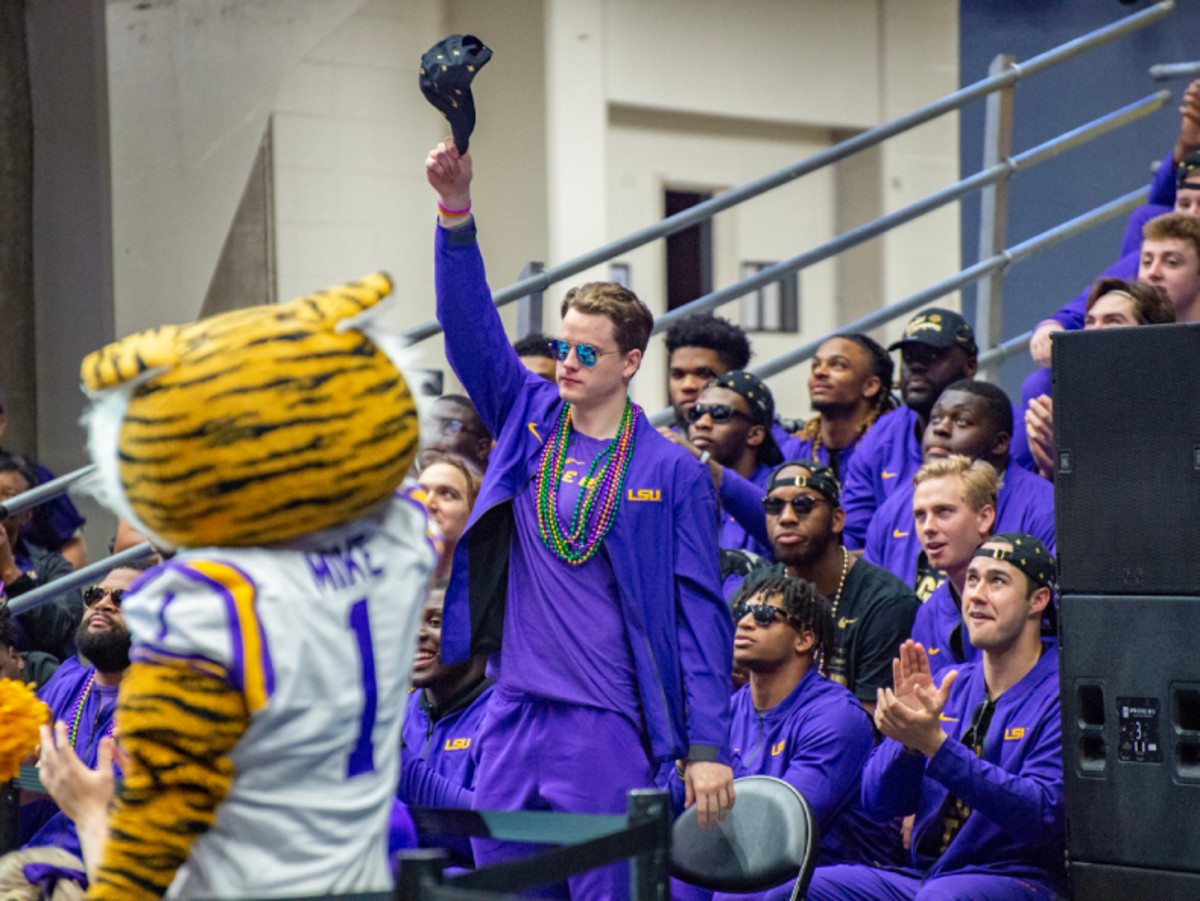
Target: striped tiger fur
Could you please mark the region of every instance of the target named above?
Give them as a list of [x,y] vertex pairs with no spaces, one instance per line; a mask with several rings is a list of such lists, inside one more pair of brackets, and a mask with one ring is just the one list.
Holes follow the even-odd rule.
[[127,337],[87,356],[80,367],[84,386],[95,395],[122,387],[130,394],[116,433],[118,447],[97,449],[93,425],[93,457],[102,467],[116,465],[117,480],[130,514],[161,543],[174,547],[253,546],[289,539],[356,518],[391,494],[411,467],[418,443],[418,416],[413,396],[397,365],[364,333],[342,325],[375,305],[392,290],[389,278],[381,273],[281,305],[233,311],[184,326],[167,326]]
[[221,677],[176,661],[132,663],[123,676],[117,714],[120,744],[129,756],[123,775],[124,780],[109,816],[109,837],[97,875],[87,896],[98,901],[136,901],[161,898],[188,855],[192,842],[213,825],[218,803],[226,796],[234,774],[228,755],[248,727],[249,714],[244,695]]

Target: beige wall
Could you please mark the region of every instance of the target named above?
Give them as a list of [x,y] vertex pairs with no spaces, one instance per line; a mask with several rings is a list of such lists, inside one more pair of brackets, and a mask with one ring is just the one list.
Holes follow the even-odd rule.
[[117,337],[161,324],[194,320],[199,311],[265,129],[281,79],[330,29],[361,5],[363,0],[278,0],[269,4],[196,0],[162,3],[110,0],[106,8],[112,184],[115,327]]

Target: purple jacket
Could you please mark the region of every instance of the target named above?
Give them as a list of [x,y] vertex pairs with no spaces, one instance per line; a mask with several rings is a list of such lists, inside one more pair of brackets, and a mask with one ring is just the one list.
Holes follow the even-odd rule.
[[397,796],[409,806],[470,808],[474,790],[476,759],[474,742],[484,718],[492,691],[493,679],[484,679],[462,698],[452,702],[450,708],[436,717],[423,690],[414,690],[409,696],[402,732],[403,743],[401,776]]
[[[685,758],[728,763],[729,681],[733,626],[720,591],[716,498],[709,471],[688,452],[660,436],[643,414],[638,420],[623,502],[602,549],[616,574],[651,752],[656,759]],[[438,318],[444,329],[446,356],[496,442],[472,515],[457,548],[444,608],[443,655],[447,663],[498,650],[502,633],[509,554],[513,537],[512,498],[531,487],[543,442],[555,428],[562,404],[556,386],[525,370],[509,343],[489,291],[473,222],[456,232],[438,227],[434,244]]]
[[963,624],[959,599],[953,593],[948,579],[937,587],[917,612],[912,631],[912,639],[925,647],[931,671],[935,673],[976,661],[980,653],[971,644],[967,630]]
[[[20,832],[28,847],[57,846],[76,856],[82,856],[75,824],[59,810],[52,800],[39,800],[22,806],[20,813],[21,825]],[[70,657],[59,667],[54,675],[38,693],[38,698],[48,705],[55,721],[71,722],[75,704],[95,671],[93,666],[84,666],[78,658]],[[81,760],[93,770],[97,767],[100,742],[112,725],[116,705],[114,700],[102,709],[101,693],[94,685],[82,710],[75,746]]]
[[862,769],[875,744],[870,718],[858,700],[846,688],[819,675],[811,668],[787,697],[775,707],[761,714],[754,708],[749,686],[744,686],[733,696],[731,741],[734,748],[734,777],[761,775],[774,776],[794,786],[804,796],[819,827],[820,842],[818,864],[847,863],[893,863],[900,858],[899,835],[894,823],[880,824],[867,817],[860,801]]
[[[916,413],[905,405],[882,416],[865,435],[842,478],[841,506],[845,512],[844,543],[849,549],[863,549],[866,545],[868,528],[876,514],[888,498],[905,486],[911,488],[911,480],[922,464],[921,436],[916,433],[918,418]],[[1013,407],[1014,427],[1010,442],[1010,458],[1025,470],[1033,471],[1033,463],[1021,411]]]
[[[868,561],[891,571],[908,585],[914,585],[921,546],[915,529],[912,508],[914,490],[910,479],[907,487],[892,494],[879,509],[871,523],[863,556]],[[1055,546],[1054,519],[1054,489],[1051,483],[1011,462],[1003,474],[997,497],[996,532],[1015,531],[1031,534],[1043,541],[1052,554]]]
[[[1037,880],[1065,894],[1065,837],[1061,733],[1057,652],[1048,647],[1028,674],[998,698],[980,758],[960,740],[986,695],[982,663],[961,666],[941,717],[948,738],[932,758],[906,752],[901,744],[886,737],[870,756],[863,774],[863,802],[867,812],[880,819],[915,814],[910,861],[913,876],[965,873],[993,874]],[[930,858],[919,853],[924,840],[938,836],[944,828],[938,813],[950,793],[967,803],[972,811],[942,855]]]

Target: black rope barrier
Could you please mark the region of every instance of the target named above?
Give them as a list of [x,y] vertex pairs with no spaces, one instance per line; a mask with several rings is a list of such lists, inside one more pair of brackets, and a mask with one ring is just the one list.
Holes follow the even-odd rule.
[[[667,901],[669,884],[668,871],[672,818],[667,793],[648,789],[629,792],[627,816],[574,814],[543,811],[479,811],[414,807],[409,810],[420,833],[427,835],[459,835],[517,842],[562,845],[444,879],[443,873],[448,857],[443,849],[416,849],[399,854],[400,871],[395,891],[279,897],[260,901],[394,901],[493,901],[530,888],[562,882],[575,875],[625,860],[631,860],[631,888],[637,901]],[[20,790],[45,794],[37,767],[22,765],[16,778],[0,786],[0,854],[18,848],[16,821]]]

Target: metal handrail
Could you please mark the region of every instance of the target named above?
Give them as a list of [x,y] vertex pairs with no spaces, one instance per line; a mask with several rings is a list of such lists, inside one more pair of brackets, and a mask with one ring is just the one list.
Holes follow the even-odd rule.
[[27,491],[6,500],[0,503],[0,519],[4,519],[33,508],[66,492],[71,486],[93,474],[97,469],[96,464],[91,464],[34,487]]
[[1194,62],[1152,65],[1149,69],[1149,74],[1152,79],[1162,81],[1179,78],[1186,78],[1191,79],[1200,77],[1200,61]]
[[[1006,268],[1100,223],[1131,210],[1144,201],[1148,193],[1149,185],[1122,196],[1015,245],[999,254],[977,263],[944,280],[838,328],[833,332],[752,369],[753,373],[764,379],[778,374],[813,357],[819,348],[828,338],[838,334],[869,331],[944,296],[976,282],[994,272]],[[1018,352],[1029,340],[1031,332],[1002,343],[980,355],[979,360],[981,366],[993,365]],[[674,416],[674,410],[669,407],[650,416],[652,424],[659,426],[669,424]]]
[[12,615],[18,615],[41,606],[54,600],[66,592],[86,586],[101,578],[113,569],[157,553],[148,541],[135,546],[83,567],[73,572],[10,600],[7,605]]
[[659,333],[682,317],[714,309],[790,274],[825,260],[989,184],[994,183],[1017,171],[1021,171],[1161,108],[1172,99],[1170,91],[1162,90],[979,172],[908,206],[850,230],[817,247],[759,271],[742,280],[698,298],[656,318],[653,333]]
[[[876,126],[793,165],[710,199],[647,227],[493,293],[493,301],[498,308],[629,251],[713,217],[717,213],[874,146],[990,93],[1015,84],[1022,77],[1038,73],[1164,18],[1174,11],[1175,0],[1162,0],[1150,7],[1019,63],[1000,74],[987,77],[887,123]],[[404,331],[404,337],[416,342],[440,333],[442,328],[435,319]]]

